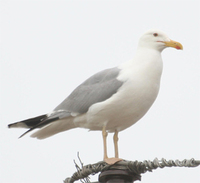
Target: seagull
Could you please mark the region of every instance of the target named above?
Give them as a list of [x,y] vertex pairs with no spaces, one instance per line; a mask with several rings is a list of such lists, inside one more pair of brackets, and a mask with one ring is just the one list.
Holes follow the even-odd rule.
[[[163,31],[152,29],[142,35],[139,41],[135,56],[130,60],[116,67],[107,69],[99,72],[89,78],[72,91],[70,95],[50,113],[39,116],[14,123],[8,125],[9,128],[13,128],[17,127],[28,128],[26,132],[19,137],[21,137],[33,130],[39,129],[30,136],[39,139],[44,139],[61,132],[76,128],[85,128],[94,131],[102,131],[104,153],[103,158],[104,161],[110,165],[122,160],[119,156],[118,149],[118,133],[133,125],[145,115],[154,102],[158,94],[160,85],[160,80],[163,66],[162,62],[161,53],[165,48],[170,47],[182,50],[183,46],[178,42],[171,40]],[[108,158],[107,151],[107,143],[106,141],[108,133],[114,133],[113,139],[114,143],[115,157],[111,158]]]

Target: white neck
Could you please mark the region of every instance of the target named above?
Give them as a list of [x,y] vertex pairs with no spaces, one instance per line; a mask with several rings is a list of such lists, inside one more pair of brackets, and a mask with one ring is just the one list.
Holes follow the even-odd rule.
[[126,79],[126,75],[128,76],[138,74],[142,75],[142,77],[151,77],[152,79],[154,78],[160,81],[160,79],[162,72],[162,63],[161,52],[154,49],[144,48],[138,47],[137,51],[134,58],[131,60],[120,65],[119,68],[124,70],[124,73],[121,79],[124,80]]

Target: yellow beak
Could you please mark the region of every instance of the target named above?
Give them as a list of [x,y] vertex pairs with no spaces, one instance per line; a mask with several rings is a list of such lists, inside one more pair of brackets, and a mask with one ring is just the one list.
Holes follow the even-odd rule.
[[173,47],[174,48],[183,50],[183,47],[181,43],[171,40],[169,41],[164,41],[165,45],[165,46],[169,47]]

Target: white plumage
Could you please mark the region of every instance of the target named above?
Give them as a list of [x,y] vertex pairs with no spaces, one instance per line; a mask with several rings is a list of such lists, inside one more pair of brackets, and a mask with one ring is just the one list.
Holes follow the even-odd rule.
[[[46,138],[60,132],[79,127],[91,130],[102,130],[104,142],[104,160],[110,163],[112,163],[119,160],[118,156],[117,137],[119,131],[121,131],[131,126],[144,116],[152,105],[156,98],[159,90],[162,71],[162,62],[161,53],[164,48],[169,47],[173,47],[178,49],[182,49],[182,45],[180,43],[170,40],[166,34],[158,30],[151,30],[147,32],[140,38],[137,50],[133,59],[114,68],[102,71],[94,75],[76,88],[52,113],[34,118],[15,123],[9,125],[9,127],[25,127],[30,128],[26,133],[36,128],[41,128],[30,136],[40,139]],[[107,132],[115,132],[114,144],[115,146],[115,158],[110,161],[107,156],[106,145],[106,140]]]

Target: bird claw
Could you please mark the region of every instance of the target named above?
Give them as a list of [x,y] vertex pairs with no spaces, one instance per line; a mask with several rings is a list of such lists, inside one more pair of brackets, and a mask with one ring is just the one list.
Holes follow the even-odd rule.
[[123,160],[124,159],[118,158],[113,158],[115,157],[111,158],[108,158],[104,159],[104,163],[105,162],[110,165],[111,165]]

